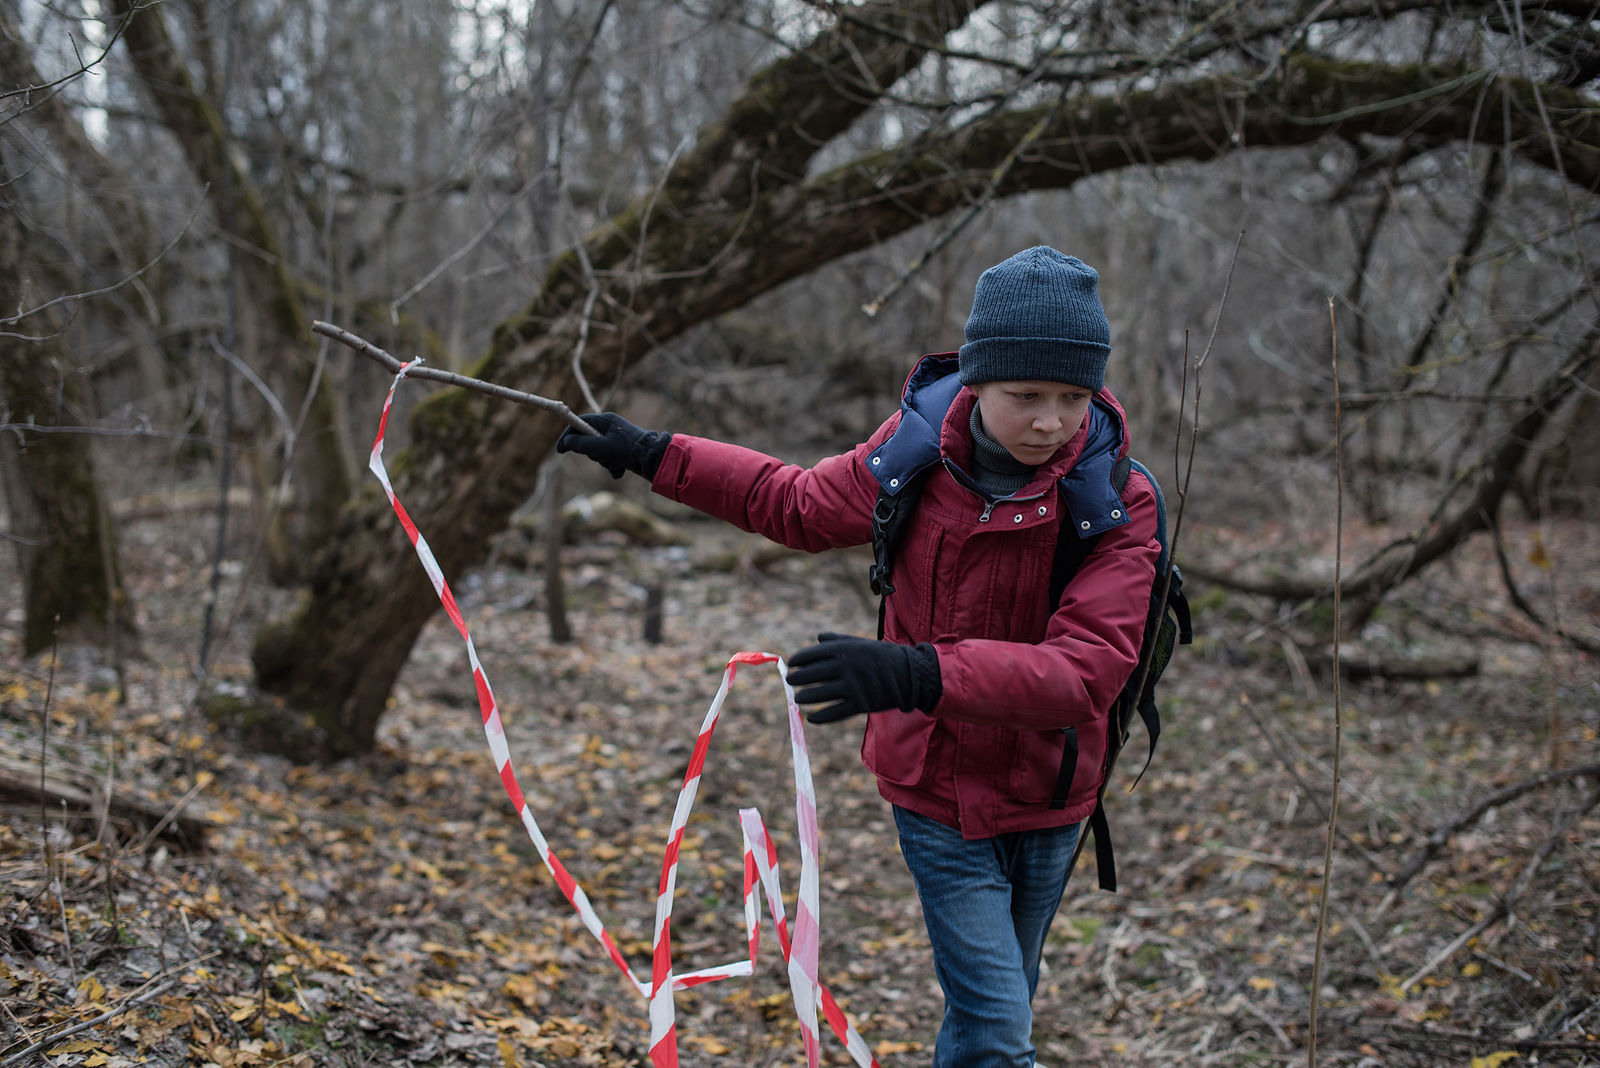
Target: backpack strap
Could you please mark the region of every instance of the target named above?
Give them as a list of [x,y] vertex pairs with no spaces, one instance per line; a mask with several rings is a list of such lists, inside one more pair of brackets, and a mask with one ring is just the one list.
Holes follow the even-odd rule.
[[940,458],[939,435],[945,416],[961,388],[954,354],[926,356],[915,369],[908,384],[899,424],[886,440],[867,457],[867,472],[878,482],[879,490],[871,518],[871,541],[874,558],[868,574],[871,592],[879,598],[878,639],[885,637],[886,599],[895,589],[891,581],[894,553],[915,510],[927,479]]
[[874,559],[868,573],[871,592],[879,598],[878,638],[883,640],[885,633],[887,597],[896,590],[891,580],[894,553],[914,512],[927,479],[934,467],[929,465],[900,480],[894,492],[880,485],[872,516],[871,541]]
[[[1099,887],[1112,893],[1117,890],[1114,856],[1105,807],[1102,799],[1097,799],[1096,807],[1087,821],[1087,830],[1094,837]],[[1084,831],[1080,830],[1077,848],[1081,851]],[[1075,864],[1077,852],[1073,858]]]
[[[1072,523],[1062,522],[1052,567],[1049,591],[1052,606],[1059,603],[1067,585],[1097,545],[1101,534],[1078,537]],[[1063,739],[1062,760],[1049,808],[1058,810],[1065,807],[1073,783],[1078,755],[1078,747],[1075,727],[1061,728]],[[1111,473],[1112,485],[1119,495],[1123,492],[1132,466],[1132,460],[1124,454],[1115,464]]]
[[1117,890],[1113,851],[1104,799],[1109,776],[1127,739],[1132,715],[1136,709],[1146,728],[1150,743],[1145,765],[1129,790],[1136,786],[1151,762],[1160,732],[1160,721],[1153,691],[1177,644],[1190,644],[1193,636],[1191,611],[1183,590],[1183,576],[1172,560],[1167,541],[1165,503],[1158,483],[1150,472],[1135,460],[1124,468],[1120,461],[1116,473],[1119,488],[1126,483],[1127,469],[1137,469],[1155,490],[1160,551],[1150,597],[1150,604],[1135,677],[1130,678],[1112,706],[1102,778],[1094,807],[1078,837],[1074,854],[1068,867],[1069,877],[1084,846],[1084,832],[1094,836],[1099,885],[1108,892]]
[[1063,738],[1063,750],[1061,763],[1049,807],[1054,810],[1064,809],[1074,779],[1079,750],[1075,727],[1066,727],[1059,730]]

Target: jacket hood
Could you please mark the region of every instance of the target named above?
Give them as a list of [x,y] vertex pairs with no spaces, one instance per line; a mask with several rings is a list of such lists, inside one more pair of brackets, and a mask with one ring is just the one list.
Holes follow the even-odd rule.
[[[967,424],[975,399],[970,389],[960,385],[956,353],[926,355],[911,371],[903,388],[900,422],[894,433],[867,457],[868,470],[888,494],[895,496],[917,471],[946,457],[963,470],[971,464],[971,444]],[[1125,413],[1108,389],[1096,391],[1088,416],[1079,431],[1044,468],[1057,479],[1079,537],[1088,537],[1129,521],[1111,477],[1114,466],[1128,452]]]

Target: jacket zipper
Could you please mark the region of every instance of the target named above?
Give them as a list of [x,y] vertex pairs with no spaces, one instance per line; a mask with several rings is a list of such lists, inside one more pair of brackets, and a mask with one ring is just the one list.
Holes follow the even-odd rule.
[[[1019,503],[1036,500],[1045,496],[1045,492],[1039,492],[1026,497],[1018,497],[1013,495],[1001,498],[991,502],[986,501],[983,510],[976,521],[980,523],[988,523],[995,507],[1001,503]],[[943,463],[956,479],[957,482],[982,497],[967,477],[948,458],[944,458]]]

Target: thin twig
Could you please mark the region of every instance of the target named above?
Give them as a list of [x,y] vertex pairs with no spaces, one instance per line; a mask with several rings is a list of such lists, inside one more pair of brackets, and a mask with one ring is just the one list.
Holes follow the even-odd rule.
[[295,430],[281,401],[268,384],[246,363],[235,354],[216,335],[209,337],[209,345],[218,356],[233,366],[262,397],[276,418],[286,435],[285,450],[286,454],[292,455],[295,442]]
[[[1240,230],[1231,256],[1215,318],[1204,350],[1194,363],[1195,383],[1192,421],[1190,427],[1190,439],[1186,465],[1179,471],[1179,459],[1177,455],[1181,440],[1181,426],[1175,446],[1174,463],[1179,503],[1174,519],[1174,527],[1169,543],[1170,551],[1175,553],[1184,518],[1187,493],[1191,480],[1201,426],[1200,412],[1202,391],[1202,378],[1200,372],[1213,350],[1223,313],[1231,287],[1231,283],[1246,231]],[[1185,360],[1185,383],[1189,366]]]
[[1506,906],[1502,901],[1496,903],[1486,915],[1462,933],[1410,976],[1400,983],[1399,989],[1403,991],[1410,989],[1452,956],[1463,946],[1483,933],[1506,916]]
[[7,1068],[22,1061],[46,1046],[99,1025],[165,993],[179,983],[179,979],[173,979],[95,1017],[59,1031],[51,1033],[22,1050],[0,1062],[0,1068]]
[[1058,114],[1065,102],[1065,94],[1061,94],[1053,108],[1041,115],[1038,120],[1009,151],[992,172],[983,192],[954,220],[880,293],[860,308],[868,318],[875,318],[885,305],[982,211],[992,204],[995,193],[1024,150],[1034,145]]
[[1331,792],[1325,841],[1311,989],[1308,1046],[1308,1067],[1315,1068],[1317,1061],[1318,1024],[1334,851],[1339,805],[1342,752],[1342,714],[1340,656],[1341,650],[1342,605],[1340,591],[1342,556],[1344,482],[1342,418],[1335,307],[1334,298],[1328,297],[1334,415],[1336,492],[1335,525],[1335,552],[1333,590],[1333,671],[1332,682],[1334,727]]
[[0,324],[12,325],[57,305],[72,302],[79,302],[113,293],[131,284],[162,261],[183,238],[204,204],[208,186],[202,189],[202,194],[183,226],[159,252],[145,264],[115,283],[93,290],[58,296],[39,305],[8,317],[0,317]]
[[1390,974],[1390,969],[1387,965],[1379,948],[1364,925],[1349,907],[1339,904],[1339,910],[1343,920],[1356,935],[1367,951],[1374,968],[1373,977],[1381,981],[1382,976]]
[[[587,346],[591,324],[591,313],[601,290],[598,281],[593,279],[593,273],[590,269],[591,284],[583,307],[577,343],[574,348],[571,360],[571,366],[574,377],[589,407],[597,413],[603,407],[592,391],[582,368],[582,359]],[[588,268],[588,261],[585,255],[583,262]],[[582,248],[581,243],[577,247],[581,252]]]
[[213,776],[206,772],[201,772],[196,778],[195,782],[173,805],[168,811],[129,852],[136,855],[142,853],[155,839],[163,831],[176,820],[184,809],[200,790],[204,788],[213,781]]
[[1512,573],[1499,518],[1491,515],[1486,521],[1493,543],[1501,576],[1509,599],[1513,605],[1540,629],[1545,630],[1576,648],[1592,653],[1600,652],[1600,643],[1560,625],[1554,620],[1547,621],[1519,591]]
[[[46,95],[46,99],[54,97],[60,87],[84,75],[91,73],[93,68],[100,65],[111,52],[131,20],[144,5],[134,4],[117,23],[109,37],[102,45],[100,53],[95,59],[85,62],[78,48],[76,38],[71,38],[75,55],[79,61],[79,68],[45,83],[0,91],[0,101],[16,96],[31,97],[35,94]],[[14,111],[7,121],[19,113]],[[37,106],[31,102],[26,108]]]
[[1399,990],[1408,990],[1445,962],[1462,947],[1500,921],[1514,917],[1517,901],[1526,891],[1538,871],[1573,827],[1600,803],[1600,787],[1597,787],[1581,805],[1566,818],[1559,821],[1522,868],[1501,898],[1485,916],[1458,937],[1415,972],[1400,983]]
[[30,1042],[34,1041],[34,1033],[22,1024],[10,1007],[4,1000],[0,1000],[0,1011],[3,1011],[18,1035],[24,1036],[25,1040]]
[[1295,1046],[1286,1032],[1281,1026],[1266,1015],[1264,1011],[1249,1001],[1244,1001],[1241,1006],[1248,1012],[1267,1025],[1272,1031],[1286,1051],[1292,1051]]
[[414,296],[429,286],[452,265],[468,254],[499,226],[507,213],[519,204],[538,180],[536,176],[514,192],[498,209],[493,212],[477,233],[436,265],[425,275],[404,292],[389,303],[391,323],[397,323],[399,319],[399,309]]
[[[1317,861],[1300,859],[1236,847],[1223,846],[1216,849],[1215,853],[1247,862],[1251,864],[1260,864],[1305,874],[1313,874],[1319,866]],[[1207,850],[1205,855],[1210,855],[1211,851]]]
[[[107,766],[103,790],[104,796],[104,805],[96,835],[102,846],[103,881],[106,897],[106,912],[111,925],[113,944],[119,944],[122,936],[122,927],[119,916],[115,883],[116,869],[114,858],[117,848],[115,836],[107,834],[112,805],[115,795],[116,748],[114,740],[107,738]],[[125,686],[123,694],[125,705],[126,691]]]
[[[1252,703],[1241,701],[1238,705],[1252,722],[1280,763],[1283,769],[1295,782],[1301,794],[1326,816],[1327,810],[1320,796],[1314,791],[1299,770],[1298,762],[1286,748],[1283,740],[1260,715]],[[1339,836],[1351,852],[1361,857],[1374,872],[1380,873],[1384,870],[1381,858],[1350,837],[1347,831],[1339,829]],[[1377,809],[1398,823],[1405,825],[1399,814],[1383,805],[1380,799],[1363,795],[1357,788],[1352,794],[1369,808]],[[1295,741],[1295,746],[1301,759],[1315,769],[1325,766],[1313,755],[1308,753]]]
[[[593,23],[587,40],[567,81],[567,88],[556,111],[554,157],[547,164],[555,173],[555,197],[563,208],[574,237],[571,248],[579,261],[588,290],[579,327],[579,337],[571,359],[571,370],[586,404],[596,413],[604,407],[593,391],[583,370],[582,359],[587,347],[593,308],[603,289],[599,281],[588,253],[579,214],[572,200],[565,167],[567,138],[566,123],[587,69],[593,61],[596,43],[613,6],[613,0],[605,0]],[[641,255],[651,210],[680,153],[688,142],[688,137],[681,140],[669,159],[645,207],[637,244]],[[607,293],[608,305],[613,303]]]
[[1230,258],[1229,268],[1225,278],[1223,290],[1219,302],[1218,312],[1213,324],[1206,346],[1196,363],[1197,371],[1202,368],[1213,349],[1220,324],[1222,311],[1226,303],[1238,257],[1246,231],[1241,230],[1236,239],[1235,247]]
[[[1189,443],[1186,461],[1181,461],[1178,452],[1181,448],[1183,427],[1180,423],[1175,442],[1175,455],[1174,460],[1178,505],[1174,513],[1171,531],[1167,541],[1169,562],[1175,559],[1186,508],[1187,495],[1198,445],[1201,421],[1202,382],[1200,372],[1212,349],[1225,306],[1244,231],[1240,231],[1225,279],[1211,333],[1206,348],[1194,363],[1195,383]],[[1161,603],[1165,602],[1170,593],[1173,569],[1169,567],[1167,573],[1158,579],[1162,582]],[[1131,692],[1142,693],[1152,666],[1153,661],[1145,661],[1137,688]],[[1186,393],[1189,368],[1186,346],[1183,373]]]
[[[406,373],[407,377],[425,379],[476,390],[498,398],[537,407],[558,413],[583,434],[597,435],[601,433],[587,423],[564,402],[520,391],[471,377],[425,367],[411,367]],[[396,375],[406,366],[400,360],[364,339],[339,327],[319,320],[312,323],[313,331],[336,340],[369,357]]]
[[48,887],[55,865],[55,861],[49,831],[46,782],[46,771],[48,760],[48,741],[50,718],[50,708],[57,664],[57,646],[60,616],[59,611],[53,619],[51,653],[46,692],[42,708],[40,778],[40,813],[41,841],[44,852],[45,866],[45,880],[41,887],[41,893]]
[[1590,777],[1600,778],[1600,763],[1590,763],[1561,769],[1521,781],[1489,795],[1434,830],[1406,864],[1389,879],[1389,890],[1374,914],[1381,916],[1393,904],[1409,881],[1416,876],[1453,836],[1484,817],[1488,812],[1543,787],[1577,778]]
[[55,890],[55,896],[63,926],[64,946],[72,985],[76,987],[79,981],[77,964],[73,948],[70,921],[65,904],[65,889],[64,882],[59,872],[52,873]]

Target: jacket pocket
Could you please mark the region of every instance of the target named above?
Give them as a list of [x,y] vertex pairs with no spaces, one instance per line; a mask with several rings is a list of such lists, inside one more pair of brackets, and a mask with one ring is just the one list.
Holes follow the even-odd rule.
[[862,746],[862,755],[865,765],[882,780],[894,785],[913,787],[920,785],[927,776],[932,763],[929,759],[929,747],[937,721],[932,717],[919,712],[884,712],[869,716]]
[[1070,737],[1059,729],[1042,730],[1017,730],[1016,735],[1016,748],[1011,764],[1009,791],[1016,800],[1029,803],[1047,803],[1053,799],[1069,739],[1072,743],[1071,750],[1075,757],[1072,780],[1072,793],[1081,793],[1086,782],[1094,777],[1077,765],[1082,761],[1075,730]]

